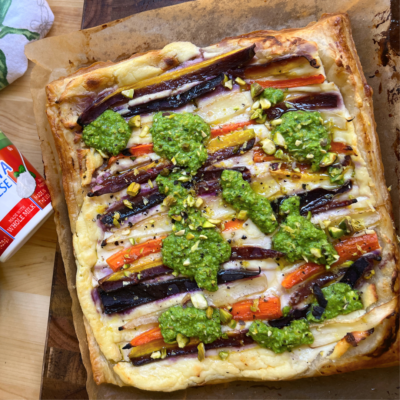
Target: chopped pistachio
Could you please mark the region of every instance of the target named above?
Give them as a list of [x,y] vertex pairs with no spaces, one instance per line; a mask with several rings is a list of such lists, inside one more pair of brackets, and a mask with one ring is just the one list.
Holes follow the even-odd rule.
[[260,106],[260,101],[258,100],[254,102],[251,108],[254,110],[257,110]]
[[161,353],[160,351],[156,351],[152,353],[150,357],[153,359],[160,359],[161,357]]
[[167,206],[171,206],[171,205],[176,203],[176,200],[172,195],[168,195],[163,201],[163,205]]
[[251,120],[256,119],[260,119],[258,118],[262,119],[263,117],[263,113],[261,108],[257,108],[252,114],[250,118]]
[[103,158],[109,158],[109,156],[102,151],[103,150],[97,149],[97,151],[101,156]]
[[321,258],[322,256],[321,250],[316,248],[311,248],[310,251],[313,256],[317,258]]
[[175,236],[183,236],[185,234],[185,230],[184,229],[177,232],[175,232]]
[[219,358],[222,360],[226,360],[229,356],[229,352],[225,351],[220,351],[218,354]]
[[284,157],[284,153],[282,149],[278,149],[275,153],[275,158],[282,159]]
[[127,98],[132,99],[134,94],[134,89],[127,89],[129,90],[124,90],[121,92],[123,96]]
[[220,315],[220,319],[222,324],[227,324],[231,321],[233,317],[231,313],[230,313],[226,310],[221,308],[220,310],[219,308]]
[[342,229],[335,227],[329,227],[328,230],[329,233],[332,238],[337,239],[341,238],[345,233]]
[[271,107],[271,103],[268,99],[264,98],[262,98],[261,97],[260,102],[261,107],[263,110],[268,109]]
[[190,195],[189,195],[186,200],[188,205],[191,207],[193,207],[195,203],[195,199]]
[[137,128],[141,127],[141,119],[140,115],[137,115],[133,117],[128,121],[128,125],[133,128],[133,127]]
[[179,348],[183,348],[189,343],[190,339],[182,334],[180,333],[178,333],[176,339],[177,343]]
[[185,266],[189,266],[190,264],[190,260],[188,259],[184,261],[183,264]]
[[196,199],[195,205],[197,208],[201,207],[201,206],[203,203],[204,202],[202,198],[201,199],[200,197]]
[[276,146],[274,142],[270,139],[267,138],[263,140],[262,139],[261,143],[263,151],[267,154],[270,155],[274,154],[276,150]]
[[224,83],[224,86],[227,88],[231,90],[233,89],[233,84],[232,80],[228,80],[228,81]]
[[325,167],[331,165],[335,162],[337,158],[337,154],[335,153],[329,152],[325,154],[320,162],[320,167]]
[[238,76],[235,80],[238,84],[242,86],[247,84],[246,83],[243,79],[242,79],[239,77]]
[[227,325],[232,329],[235,329],[236,327],[237,323],[233,318]]
[[167,350],[166,348],[162,348],[161,351],[161,359],[165,359],[167,356]]
[[199,361],[203,361],[205,358],[205,348],[204,343],[200,343],[197,347],[198,351],[198,359]]
[[132,203],[127,200],[123,200],[123,204],[127,207],[131,209],[133,209],[132,204]]
[[186,239],[190,240],[194,238],[195,236],[191,233],[190,232],[186,235]]
[[205,221],[202,226],[204,228],[215,228],[213,227],[217,226],[212,223],[208,221]]
[[251,97],[254,98],[260,95],[264,90],[264,89],[260,84],[256,83],[252,83],[250,93],[251,91]]
[[123,271],[124,276],[129,277],[130,275],[129,271]]
[[149,132],[150,129],[149,126],[147,126],[147,125],[143,127],[140,134],[139,135],[140,138],[142,138],[146,137]]
[[182,216],[180,215],[174,215],[171,217],[173,220],[180,221],[182,220]]
[[195,308],[204,310],[208,308],[208,304],[206,299],[202,293],[201,292],[197,292],[191,295],[191,301],[193,305]]
[[140,184],[134,182],[130,184],[127,190],[127,194],[133,197],[134,197],[139,193],[141,188]]
[[204,240],[208,239],[208,237],[204,235],[200,235],[199,238]]
[[217,225],[221,223],[221,220],[215,219],[208,219],[209,222],[213,224]]
[[242,210],[237,214],[236,218],[240,220],[246,220],[248,216],[248,212],[246,210]]
[[113,218],[113,225],[119,228],[120,226],[120,225],[119,221],[115,218]]
[[283,121],[282,119],[276,119],[274,120],[273,120],[269,123],[273,126],[276,126],[281,124]]
[[275,132],[274,137],[273,135],[273,140],[276,145],[282,147],[286,147],[286,142],[283,136],[280,132]]
[[126,269],[130,267],[130,264],[124,264],[123,267],[123,269]]
[[135,239],[133,238],[129,238],[129,242],[133,245],[135,245]]
[[211,319],[212,318],[214,309],[210,306],[209,306],[206,311],[206,315],[208,319]]
[[193,252],[197,250],[199,245],[200,241],[196,241],[196,242],[191,248],[191,252]]

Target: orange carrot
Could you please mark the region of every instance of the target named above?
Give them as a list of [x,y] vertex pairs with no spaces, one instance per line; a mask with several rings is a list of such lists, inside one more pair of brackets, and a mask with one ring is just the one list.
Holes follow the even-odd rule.
[[[273,319],[280,318],[282,315],[280,300],[278,297],[270,297],[268,298],[260,298],[258,304],[253,300],[246,300],[236,303],[232,307],[231,314],[233,315],[233,319],[238,320],[242,320],[247,321],[255,319]],[[251,307],[256,309],[256,311],[252,311]]]
[[240,229],[243,225],[245,221],[236,219],[234,221],[232,220],[225,223],[225,227],[224,232],[233,231]]
[[243,121],[245,122],[240,122],[227,124],[211,130],[211,138],[227,134],[233,131],[238,130],[244,127],[249,125],[254,124],[254,121]]
[[150,240],[133,246],[127,249],[122,250],[111,256],[106,261],[111,268],[115,271],[119,271],[124,264],[128,264],[140,258],[148,255],[152,253],[157,253],[161,251],[162,245],[162,238]]
[[342,154],[349,154],[347,155],[355,154],[353,149],[351,146],[344,143],[338,142],[331,142],[331,146],[330,151],[335,153]]
[[286,289],[290,289],[294,286],[306,280],[312,276],[325,271],[325,267],[317,264],[311,263],[307,263],[302,265],[298,268],[291,272],[286,275],[281,284]]
[[153,151],[153,144],[151,143],[149,144],[144,144],[133,147],[129,149],[130,152],[133,156],[138,157],[142,155],[152,153]]
[[269,155],[264,152],[260,147],[256,147],[254,150],[253,156],[253,160],[255,163],[259,163],[269,161],[275,160],[275,159],[274,155]]
[[156,327],[145,332],[132,339],[130,343],[133,346],[138,346],[146,344],[155,340],[163,339],[163,337],[161,333],[161,329],[158,327]]
[[349,238],[338,243],[335,248],[340,258],[334,265],[338,265],[346,261],[353,261],[361,257],[365,253],[380,249],[379,241],[376,232],[372,234],[366,234],[362,236]]
[[323,83],[325,80],[325,76],[321,74],[320,75],[316,75],[308,77],[302,77],[284,80],[280,80],[268,81],[258,80],[250,81],[250,83],[256,83],[260,84],[264,88],[271,87],[283,89],[284,88],[289,88],[309,85]]
[[108,167],[116,161],[120,159],[125,158],[132,157],[132,156],[136,157],[153,152],[153,145],[151,142],[150,144],[146,144],[135,146],[131,148],[129,148],[129,151],[131,155],[125,155],[121,153],[116,156],[111,156],[108,162]]

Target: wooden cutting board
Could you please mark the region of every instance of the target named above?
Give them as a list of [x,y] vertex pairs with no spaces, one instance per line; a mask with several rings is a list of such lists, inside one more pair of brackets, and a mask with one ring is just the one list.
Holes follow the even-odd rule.
[[[72,302],[68,290],[64,266],[59,246],[57,247],[55,259],[50,304],[47,334],[42,375],[41,399],[88,399],[86,388],[86,371],[80,353],[78,340],[75,333],[71,310]],[[140,12],[185,2],[191,0],[85,0],[82,19],[82,29],[93,27]]]

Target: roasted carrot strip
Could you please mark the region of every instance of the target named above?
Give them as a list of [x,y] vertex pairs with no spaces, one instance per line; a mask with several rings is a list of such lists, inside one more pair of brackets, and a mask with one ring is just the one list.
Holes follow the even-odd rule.
[[315,84],[323,83],[325,80],[325,76],[321,74],[320,75],[316,75],[308,77],[302,77],[284,80],[265,81],[261,80],[255,80],[250,83],[256,83],[260,84],[264,88],[271,87],[283,89],[281,88],[288,88],[304,86]]
[[146,144],[135,146],[131,148],[129,148],[129,151],[131,155],[118,154],[117,156],[113,156],[109,159],[108,163],[108,167],[110,166],[116,161],[120,159],[125,158],[132,157],[132,156],[136,157],[153,152],[153,145],[152,143],[150,144]]
[[286,289],[290,289],[296,285],[306,280],[312,276],[325,271],[325,267],[317,264],[311,263],[307,263],[300,266],[300,267],[286,275],[281,284]]
[[246,221],[235,219],[234,221],[232,220],[225,223],[225,227],[224,232],[233,231],[237,230],[241,228],[242,228],[243,224]]
[[140,258],[148,255],[152,253],[157,253],[161,251],[163,238],[150,240],[145,242],[120,251],[108,258],[106,261],[111,268],[115,271],[119,270],[124,264],[128,264]]
[[376,232],[372,234],[367,234],[362,236],[349,238],[338,243],[335,248],[340,258],[334,265],[338,265],[346,261],[353,261],[359,258],[364,254],[372,251],[380,249],[379,241]]
[[351,146],[344,143],[338,142],[331,142],[331,146],[330,151],[335,153],[342,154],[346,154],[350,155],[355,154],[353,149]]
[[[233,315],[233,319],[247,321],[255,319],[273,319],[280,318],[282,315],[280,300],[278,297],[270,297],[268,298],[261,298],[257,304],[254,300],[246,300],[236,303],[232,307],[231,314]],[[251,311],[255,308],[258,311]]]
[[144,144],[136,146],[133,147],[129,149],[131,154],[136,157],[153,152],[153,143],[149,143],[151,144]]
[[161,333],[161,329],[158,327],[156,327],[141,334],[131,340],[130,344],[135,347],[138,346],[146,344],[155,340],[163,339],[163,337]]
[[254,121],[243,121],[245,122],[240,122],[227,124],[211,130],[211,138],[224,135],[236,130],[238,130],[244,127],[249,125],[254,124]]
[[258,147],[254,149],[253,157],[253,161],[256,163],[258,163],[275,160],[275,158],[273,155],[269,155],[264,152],[260,147]]

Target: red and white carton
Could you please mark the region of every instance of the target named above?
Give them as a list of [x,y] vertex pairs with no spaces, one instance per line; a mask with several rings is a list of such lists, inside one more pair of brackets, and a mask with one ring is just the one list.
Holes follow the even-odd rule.
[[14,254],[32,235],[43,223],[52,212],[52,208],[50,194],[44,180],[33,166],[22,155],[19,151],[0,130],[0,261],[4,262]]

